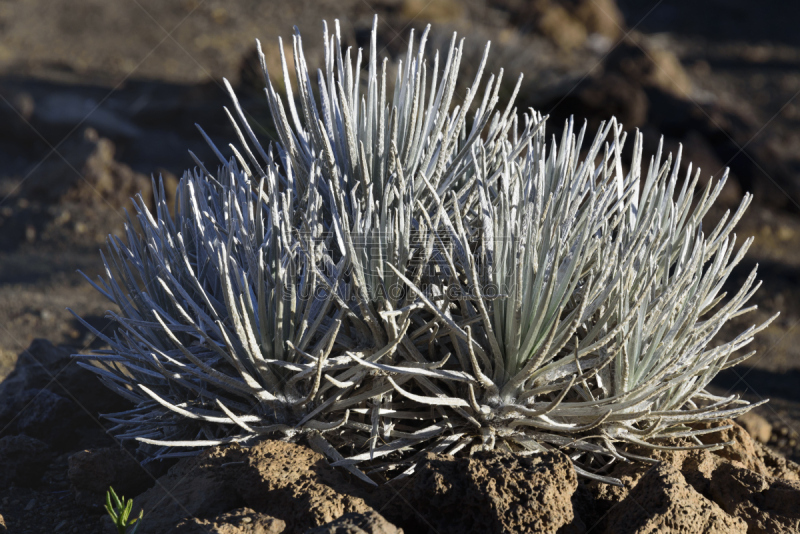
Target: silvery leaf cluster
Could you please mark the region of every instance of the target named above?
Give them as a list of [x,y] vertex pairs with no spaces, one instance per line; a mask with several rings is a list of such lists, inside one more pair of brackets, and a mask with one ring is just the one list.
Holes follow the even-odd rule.
[[507,102],[500,103],[503,70],[488,75],[489,46],[464,94],[458,74],[465,43],[454,35],[442,54],[425,50],[429,28],[417,39],[412,31],[407,54],[393,62],[378,57],[375,22],[367,55],[343,46],[338,21],[332,34],[324,28],[324,64],[313,73],[307,66],[299,31],[292,37],[293,59],[281,55],[283,91],[277,90],[262,54],[267,99],[277,132],[276,141],[262,145],[228,83],[233,105],[227,112],[238,139],[219,149],[202,131],[218,160],[213,164],[200,162],[180,180],[172,215],[162,186],[156,187],[156,209],[151,213],[140,197],[124,238],[109,237],[104,276],[92,284],[117,306],[109,315],[119,326],[112,337],[95,331],[110,347],[77,358],[107,386],[134,403],[133,410],[107,415],[118,438],[138,440],[150,459],[196,454],[202,447],[267,438],[302,440],[367,483],[408,475],[426,453],[464,454],[496,448],[526,455],[556,449],[568,453],[580,475],[618,484],[604,473],[616,462],[651,461],[641,450],[722,447],[697,436],[714,431],[707,423],[732,418],[753,407],[735,396],[718,397],[705,390],[716,373],[751,356],[741,351],[769,321],[720,344],[716,336],[727,321],[752,309],[746,305],[757,288],[754,271],[732,296],[722,288],[752,241],[737,246],[733,229],[752,197],[708,232],[700,224],[723,187],[726,177],[699,190],[700,169],[679,176],[680,157],[658,153],[644,166],[642,135],[628,136],[613,117],[593,135],[569,120],[559,139],[546,135],[546,117],[533,110],[521,113],[514,106],[519,80]]

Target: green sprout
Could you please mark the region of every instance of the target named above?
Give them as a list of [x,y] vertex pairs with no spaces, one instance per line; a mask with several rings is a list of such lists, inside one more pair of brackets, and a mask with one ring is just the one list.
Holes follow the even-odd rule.
[[[106,502],[105,507],[115,526],[119,534],[135,534],[141,522],[143,511],[140,511],[139,517],[132,520],[128,521],[133,505],[133,499],[126,500],[124,496],[119,498],[110,486],[106,496]],[[132,526],[133,527],[129,532],[127,528]]]

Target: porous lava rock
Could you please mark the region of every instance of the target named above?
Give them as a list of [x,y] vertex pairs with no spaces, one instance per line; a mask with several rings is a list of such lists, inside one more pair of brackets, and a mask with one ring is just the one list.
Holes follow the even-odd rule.
[[234,486],[248,506],[286,521],[288,526],[298,532],[333,521],[347,513],[365,513],[373,511],[360,495],[358,489],[347,481],[341,472],[331,467],[324,456],[304,446],[280,441],[261,442],[248,450],[231,450],[228,455],[241,458],[242,463]]
[[649,470],[638,482],[623,501],[611,509],[607,521],[606,534],[623,534],[690,533],[701,532],[709,534],[747,534],[747,525],[742,519],[728,515],[719,506],[696,491],[685,479],[681,472],[670,465],[664,463]]
[[[708,443],[730,442],[727,447],[717,450],[650,451],[649,455],[661,463],[653,468],[637,463],[618,465],[610,474],[622,480],[624,487],[589,483],[595,499],[595,513],[609,513],[603,520],[606,532],[622,532],[640,534],[655,532],[677,533],[700,532],[729,532],[764,533],[768,532],[787,533],[800,531],[800,486],[798,466],[760,445],[738,424],[724,429],[733,421],[724,421],[722,431],[699,436]],[[711,424],[702,424],[697,428],[708,428]],[[645,454],[641,449],[630,452]]]
[[8,421],[9,428],[16,433],[22,433],[42,440],[49,443],[58,441],[71,442],[75,439],[74,431],[76,417],[80,417],[81,413],[77,406],[71,401],[46,389],[32,389],[25,390],[15,397],[13,401],[4,403],[0,410],[0,421]]
[[[750,470],[770,479],[780,479],[792,481],[800,481],[800,466],[788,460],[754,440],[746,430],[728,419],[723,426],[731,425],[730,428],[726,428],[715,434],[700,435],[700,440],[707,443],[718,442],[727,442],[729,445],[714,452],[714,455],[729,461],[734,465]],[[696,428],[710,428],[711,424],[698,424]]]
[[0,427],[10,434],[25,434],[42,440],[55,452],[71,452],[86,443],[106,445],[109,439],[101,425],[97,422],[98,410],[113,412],[131,408],[129,402],[101,384],[94,373],[78,366],[70,351],[63,347],[57,347],[45,339],[36,339],[19,357],[13,370],[0,384]]
[[554,533],[562,526],[573,521],[573,509],[571,498],[578,485],[577,476],[569,458],[560,452],[551,452],[523,457],[500,451],[481,451],[468,458],[455,458],[444,455],[427,454],[410,481],[401,480],[383,489],[388,504],[382,512],[390,521],[403,527],[406,532],[436,532],[440,534],[496,533],[521,532]]
[[95,509],[102,509],[107,490],[111,486],[119,496],[134,496],[141,493],[153,485],[154,479],[135,459],[131,453],[120,447],[109,447],[92,450],[84,450],[71,455],[68,460],[68,475],[76,502],[84,506]]
[[48,446],[40,440],[24,435],[0,436],[0,485],[5,487],[10,485],[25,486],[35,485],[41,477],[52,457]]
[[134,513],[143,509],[148,532],[155,534],[170,532],[182,519],[194,517],[210,518],[244,506],[244,502],[234,489],[234,480],[239,471],[238,466],[225,466],[228,460],[225,449],[214,448],[196,457],[182,460],[169,469],[167,473],[158,479],[154,486],[134,499]]
[[19,355],[13,371],[0,383],[0,412],[3,404],[12,403],[24,390],[39,389],[46,389],[77,403],[93,413],[97,413],[99,406],[105,412],[121,411],[130,408],[131,404],[119,395],[102,385],[95,374],[77,365],[76,359],[71,357],[72,351],[66,347],[53,345],[49,340],[39,338],[34,340],[28,348]]
[[279,519],[255,511],[249,508],[240,508],[230,512],[224,513],[209,519],[188,518],[180,522],[174,530],[174,534],[283,534],[286,530],[286,523]]
[[184,518],[208,519],[244,506],[286,522],[286,534],[301,533],[310,528],[324,525],[348,513],[362,513],[375,512],[358,494],[364,491],[349,484],[341,473],[330,466],[323,456],[304,446],[280,441],[265,440],[245,450],[237,445],[212,449],[196,457],[182,460],[157,481],[156,485],[135,499],[134,510],[144,509],[149,534],[169,532]]
[[366,513],[348,513],[333,521],[321,526],[307,530],[304,534],[404,534],[403,530],[390,523],[382,516],[375,512],[368,512]]
[[757,441],[763,444],[768,443],[772,434],[772,425],[763,417],[752,411],[751,411],[739,416],[735,421],[741,426]]
[[618,463],[607,474],[622,480],[622,487],[585,480],[579,480],[569,458],[557,451],[523,457],[502,451],[479,451],[468,457],[427,454],[411,475],[373,488],[328,464],[326,458],[301,444],[266,440],[247,448],[235,445],[216,448],[177,463],[156,485],[135,499],[134,512],[144,509],[148,533],[178,532],[223,532],[227,534],[270,532],[292,534],[507,533],[528,532],[566,534],[597,532],[633,534],[710,532],[715,533],[787,533],[800,531],[800,468],[757,443],[743,428],[724,420],[722,430],[701,436],[709,443],[730,442],[728,447],[714,451],[696,448],[696,443],[676,442],[671,445],[695,446],[693,450],[641,450],[631,446],[627,452],[649,456],[658,464]]
[[709,496],[728,513],[742,519],[747,525],[747,534],[787,534],[800,532],[800,482],[771,479],[747,469],[738,466],[733,463],[722,462],[715,471],[710,481]]

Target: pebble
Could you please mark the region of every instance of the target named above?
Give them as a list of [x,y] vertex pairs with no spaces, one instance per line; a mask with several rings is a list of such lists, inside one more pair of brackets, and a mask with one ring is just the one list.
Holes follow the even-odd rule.
[[31,499],[27,504],[25,508],[26,511],[28,511],[32,510],[35,505],[36,501],[35,499]]

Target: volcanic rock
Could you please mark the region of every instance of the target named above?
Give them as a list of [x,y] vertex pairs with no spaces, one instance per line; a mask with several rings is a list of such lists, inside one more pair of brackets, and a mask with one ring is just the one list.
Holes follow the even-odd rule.
[[104,386],[94,374],[78,366],[68,350],[62,347],[55,347],[48,341],[38,338],[19,356],[14,369],[0,384],[0,427],[6,427],[10,433],[24,433],[42,440],[54,451],[75,451],[71,447],[86,443],[96,446],[98,438],[104,446],[110,442],[104,430],[96,421],[97,412],[101,407],[104,412],[120,411],[131,407],[127,401]]
[[403,527],[406,532],[436,532],[443,534],[526,532],[555,533],[560,527],[573,521],[573,510],[571,498],[578,484],[576,473],[569,459],[563,453],[553,452],[523,457],[499,451],[479,452],[469,458],[453,458],[448,456],[428,454],[410,480],[398,484],[399,490],[392,485],[383,490],[386,498],[396,495],[381,512],[392,522]]
[[87,127],[82,138],[67,141],[63,149],[64,157],[60,152],[48,155],[44,161],[32,170],[29,177],[22,185],[21,196],[29,200],[49,204],[65,202],[74,202],[88,206],[107,203],[115,208],[129,206],[129,199],[140,193],[144,199],[149,200],[152,196],[152,182],[150,178],[134,171],[129,166],[114,160],[115,148],[113,141],[98,136],[95,130]]
[[747,526],[742,519],[727,514],[719,506],[696,491],[686,480],[680,471],[667,464],[662,464],[651,469],[644,475],[621,503],[612,508],[607,519],[606,533],[611,534],[681,533],[698,532],[713,534],[746,534]]
[[247,449],[236,446],[211,449],[196,457],[183,460],[171,468],[167,474],[160,478],[155,486],[135,499],[134,510],[144,509],[149,533],[172,532],[172,528],[186,517],[211,518],[244,506],[285,522],[287,526],[286,533],[301,533],[310,528],[324,525],[348,513],[376,513],[358,494],[367,492],[349,484],[341,473],[330,466],[323,456],[303,446],[279,441],[265,440]]
[[21,486],[32,486],[38,482],[50,461],[52,456],[47,445],[41,441],[25,435],[0,436],[0,486],[16,485]]
[[307,530],[304,534],[403,534],[403,530],[390,523],[382,516],[375,512],[368,512],[366,513],[348,513],[333,521],[321,526]]
[[252,510],[248,508],[240,508],[227,513],[221,514],[210,519],[189,518],[179,522],[173,532],[177,534],[281,534],[285,532],[286,526],[284,521]]
[[69,398],[88,408],[96,409],[101,405],[105,413],[123,410],[129,408],[130,404],[101,383],[94,374],[79,366],[68,348],[54,345],[46,339],[35,339],[28,348],[19,355],[14,369],[0,384],[0,398],[6,401],[25,390],[46,388],[64,397]]
[[75,438],[74,433],[76,416],[80,416],[79,409],[71,401],[57,394],[45,389],[30,389],[22,392],[9,402],[4,403],[0,409],[0,421],[9,421],[9,426],[13,431],[31,436],[42,440],[48,443],[52,443],[61,440],[65,442],[72,442]]
[[68,474],[72,490],[78,503],[87,507],[101,509],[108,488],[112,487],[118,495],[130,496],[140,494],[151,486],[154,480],[126,450],[120,447],[81,451],[69,456]]
[[629,39],[614,48],[607,58],[605,67],[608,72],[617,72],[645,87],[654,87],[664,91],[678,98],[689,98],[692,93],[692,87],[691,80],[678,59],[672,52]]

